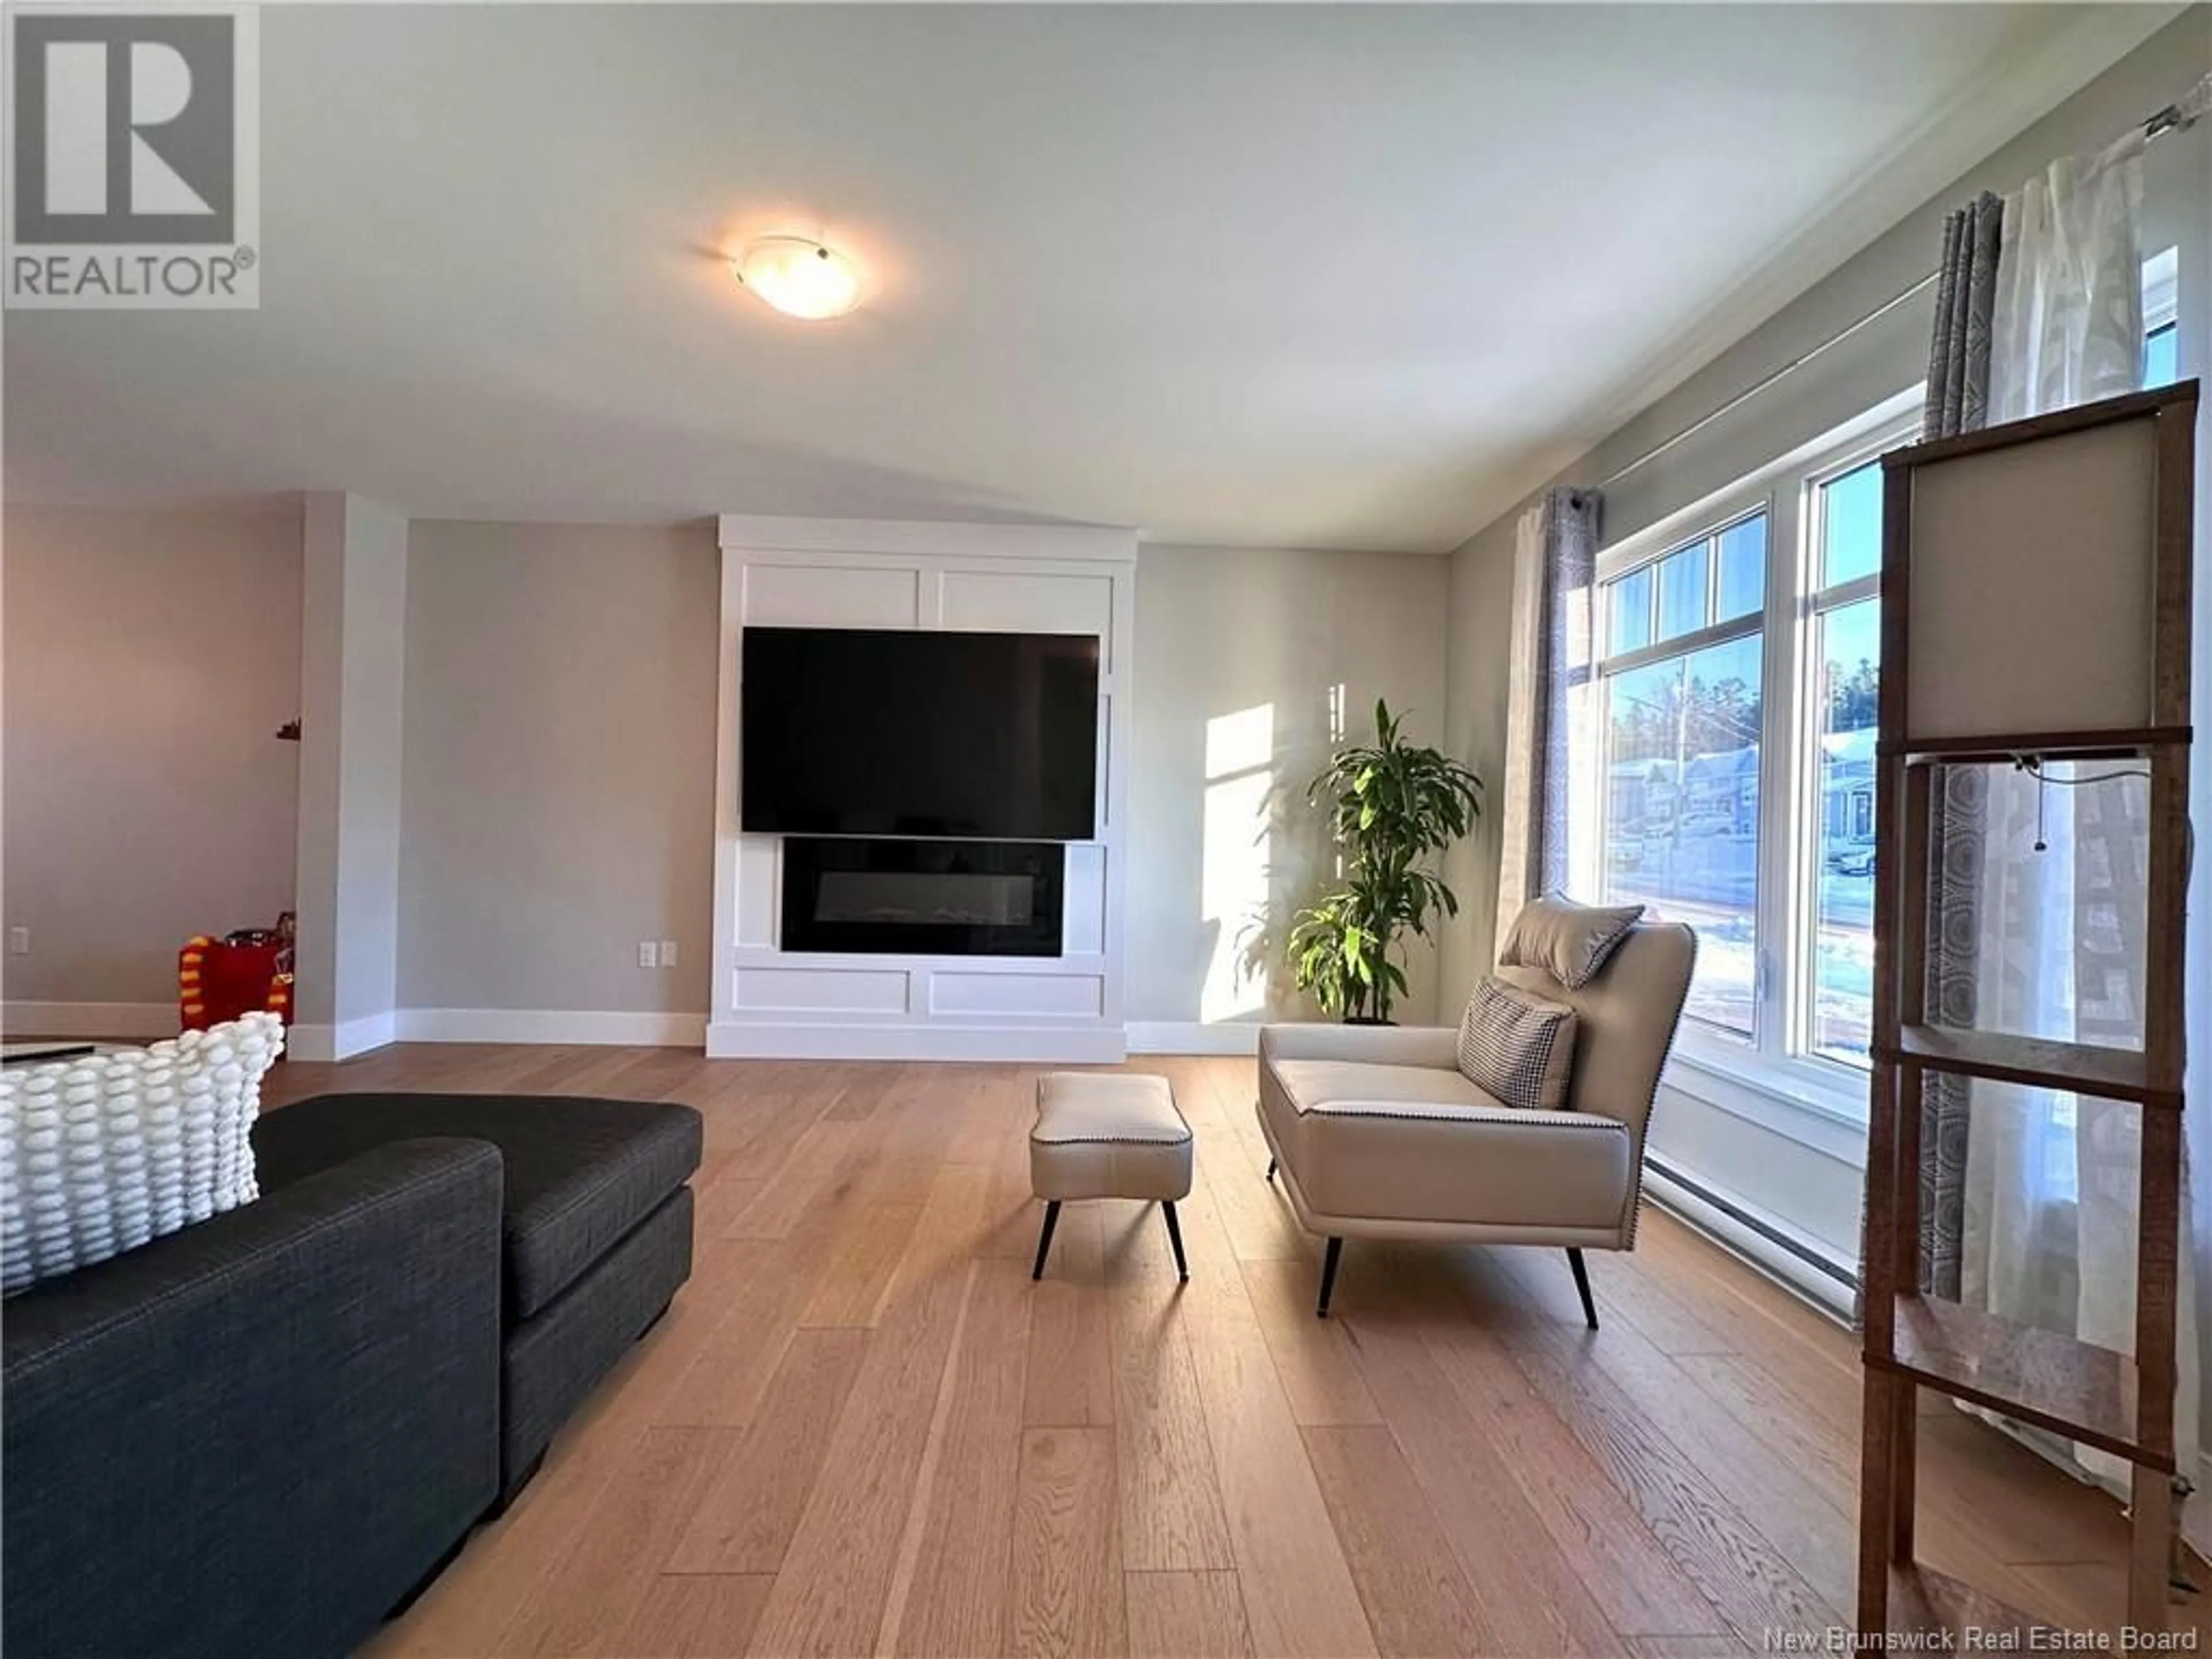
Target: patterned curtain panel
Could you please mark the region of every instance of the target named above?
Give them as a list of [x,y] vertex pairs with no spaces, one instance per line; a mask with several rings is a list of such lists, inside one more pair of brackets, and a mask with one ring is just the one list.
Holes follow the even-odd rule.
[[[1943,768],[1933,782],[1928,1000],[1940,1023],[2127,1048],[2142,1042],[2148,854],[2147,793],[2134,768],[2052,763],[2043,774],[1987,767]],[[2141,1145],[2136,1109],[2063,1091],[1933,1078],[1923,1096],[1920,1238],[1923,1291],[2038,1328],[2066,1332],[2119,1352],[2132,1351]],[[1999,203],[1987,196],[1951,216],[1946,228],[1926,407],[1926,436],[1938,438],[2136,390],[2143,368],[2140,217],[2143,137],[2139,129],[2100,155],[2061,159]],[[2194,1321],[2192,1215],[2184,1212],[2179,1328],[2176,1449],[2185,1472],[2197,1467],[2200,1359]],[[2124,1468],[2100,1451],[2005,1424],[2040,1449],[2120,1491]],[[2201,1540],[2205,1516],[2195,1514],[2188,1529]]]
[[[1975,202],[1950,214],[1946,221],[1922,435],[1934,439],[1979,429],[1985,424],[1991,372],[1992,323],[1997,289],[2005,205],[1996,195],[1984,191]],[[1987,780],[1978,769],[1944,769],[1930,826],[1929,1002],[1941,1023],[1973,1025]],[[1968,1115],[1966,1079],[1930,1075],[1924,1083],[1922,1106],[1919,1227],[1923,1291],[1955,1301],[1960,1297]]]
[[1532,866],[1539,880],[1541,867],[1534,863],[1540,841],[1540,745],[1538,739],[1546,611],[1544,573],[1546,507],[1541,501],[1526,510],[1517,522],[1510,646],[1508,720],[1504,777],[1498,799],[1500,814],[1500,866],[1493,952],[1501,951],[1513,920],[1523,904],[1541,889],[1532,884]]
[[1935,438],[1980,429],[1985,422],[1990,387],[1993,315],[1996,296],[2003,212],[2002,200],[1986,191],[1972,205],[1953,211],[1946,220],[1923,417],[1923,436]]
[[1571,829],[1580,793],[1570,760],[1587,715],[1591,677],[1595,575],[1601,499],[1595,490],[1554,488],[1522,515],[1517,528],[1505,779],[1502,793],[1501,864],[1496,942],[1500,947],[1514,920],[1527,900],[1566,885],[1571,868]]
[[[1968,1028],[1976,1025],[1981,933],[1981,899],[1987,833],[1988,773],[1979,767],[1947,767],[1937,771],[1931,796],[1926,1003],[1938,1024]],[[1922,1094],[1919,1224],[1922,1291],[1948,1300],[1960,1299],[1968,1146],[1970,1079],[1926,1073]]]
[[[2141,198],[2142,135],[2138,131],[2097,158],[2059,161],[2002,202],[1987,193],[1947,220],[1923,435],[1940,437],[2076,404],[2136,389],[2142,379],[2141,253],[2135,225]],[[1994,824],[1989,769],[1951,767],[1940,773],[1929,833],[1931,908],[1927,995],[1938,1021],[1973,1027],[1996,981],[2004,971],[2004,915],[1991,906]],[[1966,1238],[1991,1211],[1970,1167],[1968,1079],[1930,1078],[1923,1099],[1920,1224],[1923,1291],[1950,1299],[1977,1299],[1976,1275],[1961,1267],[1979,1248]]]

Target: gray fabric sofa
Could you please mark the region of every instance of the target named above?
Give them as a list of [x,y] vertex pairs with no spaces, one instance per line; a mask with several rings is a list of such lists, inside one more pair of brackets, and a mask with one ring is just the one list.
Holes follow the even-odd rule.
[[535,1472],[555,1431],[665,1307],[691,1268],[692,1195],[687,1183],[702,1154],[700,1115],[687,1105],[562,1097],[366,1093],[320,1096],[266,1115],[253,1132],[257,1168],[264,1191],[305,1177],[399,1138],[459,1134],[493,1143],[503,1159],[500,1502],[510,1502]]
[[698,1114],[682,1105],[562,1098],[367,1094],[324,1097],[269,1113],[255,1128],[258,1201],[27,1292],[5,1304],[0,1464],[5,1501],[0,1647],[12,1658],[307,1659],[350,1653],[457,1552],[472,1526],[526,1482],[558,1427],[662,1311],[690,1269],[691,1176],[702,1148]]
[[481,1141],[433,1140],[389,1146],[143,1248],[35,1287],[5,1304],[4,1322],[4,1626],[0,1643],[11,1659],[337,1655],[349,1651],[448,1553],[498,1495],[500,1157]]

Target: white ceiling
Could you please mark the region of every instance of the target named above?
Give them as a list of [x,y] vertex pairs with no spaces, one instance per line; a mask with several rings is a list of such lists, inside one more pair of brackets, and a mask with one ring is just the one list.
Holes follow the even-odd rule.
[[[10,313],[5,329],[9,490],[40,499],[145,501],[345,487],[428,516],[665,521],[714,513],[1061,520],[1136,525],[1155,540],[1444,550],[2141,39],[2172,8],[1973,6],[264,8],[262,302],[258,313]],[[863,262],[872,296],[847,319],[803,325],[771,314],[734,285],[712,250],[772,229],[822,234]]]

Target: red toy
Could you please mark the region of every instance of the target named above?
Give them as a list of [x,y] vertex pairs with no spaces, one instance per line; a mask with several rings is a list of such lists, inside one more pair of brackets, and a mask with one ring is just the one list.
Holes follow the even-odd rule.
[[205,1030],[260,1009],[277,1013],[289,1027],[292,1016],[294,915],[287,911],[275,930],[240,930],[220,940],[210,935],[195,936],[179,953],[179,1021],[183,1030]]

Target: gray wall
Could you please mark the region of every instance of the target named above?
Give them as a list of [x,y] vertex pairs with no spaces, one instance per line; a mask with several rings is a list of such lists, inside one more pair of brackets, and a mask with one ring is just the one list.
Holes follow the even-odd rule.
[[[401,1007],[695,1012],[706,1011],[710,942],[719,566],[711,522],[665,529],[416,520],[412,526],[408,572],[398,1003]],[[677,969],[640,969],[635,946],[644,939],[679,943]]]
[[[399,1006],[691,1012],[705,1009],[709,948],[718,562],[711,524],[665,529],[416,521],[408,568]],[[1322,839],[1297,793],[1327,752],[1331,690],[1339,686],[1359,730],[1378,694],[1410,710],[1418,735],[1442,738],[1447,561],[1432,556],[1146,547],[1139,556],[1130,839],[1128,1018],[1160,1023],[1255,1016],[1291,1006],[1286,985],[1236,977],[1216,953],[1242,954],[1254,915],[1278,919],[1310,895]],[[638,940],[677,939],[683,964],[672,972],[635,967]],[[1408,1018],[1434,1012],[1434,964],[1417,951]]]
[[1510,664],[1512,587],[1511,531],[1509,524],[1504,557],[1472,557],[1465,548],[1448,562],[1448,683],[1450,715],[1447,735],[1452,750],[1486,780],[1492,799],[1476,832],[1447,860],[1445,875],[1463,902],[1459,919],[1446,927],[1439,941],[1439,970],[1446,983],[1470,986],[1489,970],[1497,920],[1502,798],[1505,766],[1505,723]]
[[275,738],[276,726],[298,714],[302,530],[297,501],[252,512],[149,512],[11,506],[6,513],[4,648],[5,922],[31,928],[31,954],[0,957],[9,1001],[175,1004],[175,951],[192,933],[270,924],[293,903],[298,746]]
[[[1443,614],[1449,573],[1445,559],[1425,556],[1143,546],[1137,576],[1127,1007],[1132,1022],[1248,1021],[1297,1009],[1277,940],[1289,913],[1311,898],[1328,849],[1322,826],[1302,799],[1304,785],[1328,757],[1332,707],[1343,708],[1354,736],[1371,732],[1371,710],[1378,695],[1409,714],[1409,732],[1421,741],[1441,742],[1446,734]],[[1412,992],[1399,1016],[1411,1024],[1434,1017],[1437,994],[1432,951],[1420,946],[1412,955]],[[1248,950],[1259,958],[1255,977],[1237,972]]]
[[[1944,214],[1984,187],[2004,193],[2059,156],[2100,147],[2182,94],[2212,65],[2212,8],[2197,7],[1896,226],[1671,392],[1631,418],[1549,483],[1595,485],[1893,298],[1934,269]],[[1846,340],[1651,462],[1607,487],[1602,537],[1616,541],[1739,480],[1923,379],[1933,311],[1932,289]],[[1534,492],[1482,530],[1453,554],[1450,669],[1454,708],[1468,725],[1454,739],[1475,764],[1503,753],[1505,717],[1503,678],[1515,521]],[[2178,242],[2185,248],[2184,303],[2200,309],[2212,295],[2202,262],[2207,204],[2212,204],[2212,124],[2154,145],[2146,165],[2146,210],[2154,247]],[[1492,909],[1472,906],[1444,942],[1444,973],[1454,982],[1480,974],[1491,957]],[[1489,889],[1494,908],[1498,850],[1494,838],[1481,842],[1462,873],[1468,887]]]

